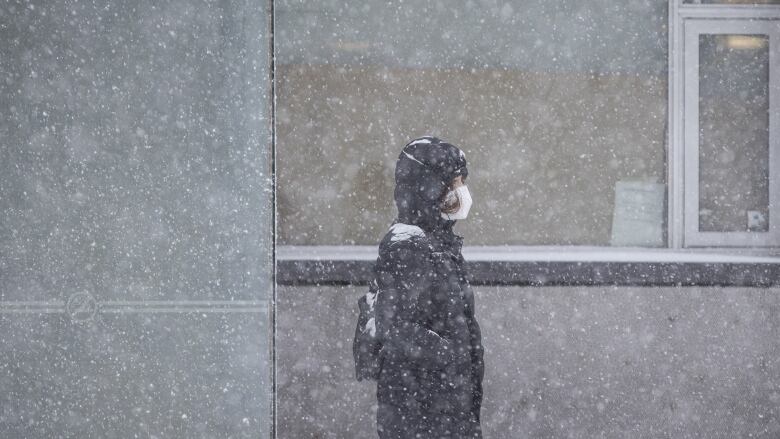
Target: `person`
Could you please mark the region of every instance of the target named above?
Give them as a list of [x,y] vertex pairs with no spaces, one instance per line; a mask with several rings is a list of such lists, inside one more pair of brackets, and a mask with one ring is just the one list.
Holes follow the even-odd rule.
[[452,231],[457,220],[466,218],[472,202],[466,183],[468,172],[464,153],[455,146],[435,137],[425,136],[411,141],[402,149],[396,164],[394,197],[399,214],[381,241],[375,271],[378,293],[375,300],[375,330],[380,343],[377,385],[377,429],[380,439],[439,438],[481,438],[480,414],[484,368],[480,329],[474,314],[474,296],[468,281],[461,249],[463,238]]

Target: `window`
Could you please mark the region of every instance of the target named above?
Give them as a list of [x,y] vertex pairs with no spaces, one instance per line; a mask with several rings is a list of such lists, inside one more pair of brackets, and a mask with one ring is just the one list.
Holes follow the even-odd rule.
[[[276,46],[279,243],[283,245],[376,245],[395,215],[393,169],[400,149],[409,139],[425,134],[439,135],[463,148],[470,163],[469,187],[476,200],[468,220],[459,222],[455,230],[468,237],[468,245],[566,246],[665,246],[665,138],[667,114],[667,0],[592,0],[501,2],[490,7],[471,1],[390,4],[373,0],[360,5],[346,1],[311,3],[288,0],[276,3]],[[648,204],[638,209],[630,202],[640,195]],[[641,225],[642,233],[631,232]]]
[[780,247],[777,230],[778,168],[777,50],[778,2],[692,2],[672,0],[525,2],[480,9],[472,1],[445,7],[384,6],[374,2],[358,7],[341,0],[313,6],[290,0],[276,3],[276,32],[278,220],[280,246],[325,246],[374,248],[395,214],[393,199],[393,168],[401,145],[414,136],[433,133],[464,148],[472,170],[468,183],[476,201],[469,220],[458,223],[455,231],[468,237],[467,244],[500,253],[507,246],[517,253],[582,250],[610,251],[607,247],[703,252],[773,254]]
[[706,6],[678,7],[676,24],[678,31],[671,63],[680,62],[682,68],[672,70],[672,121],[670,165],[672,204],[670,210],[673,247],[775,247],[780,246],[780,157],[780,108],[777,103],[780,98],[780,60],[777,55],[780,42],[780,7],[757,8],[743,5],[725,9]]

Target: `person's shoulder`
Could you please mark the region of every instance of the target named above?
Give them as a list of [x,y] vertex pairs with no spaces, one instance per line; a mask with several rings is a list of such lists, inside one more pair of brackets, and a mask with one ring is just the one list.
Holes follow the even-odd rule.
[[426,235],[425,231],[416,225],[400,223],[395,223],[389,229],[380,243],[379,248],[379,254],[380,258],[392,258],[407,255],[411,253],[429,254],[433,248],[431,244],[430,238]]

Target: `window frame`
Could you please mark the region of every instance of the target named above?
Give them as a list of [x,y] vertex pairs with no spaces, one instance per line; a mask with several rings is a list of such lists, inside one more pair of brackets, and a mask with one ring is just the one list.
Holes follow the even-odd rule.
[[[471,285],[490,286],[714,286],[769,287],[780,285],[780,258],[747,254],[700,252],[671,252],[663,248],[601,248],[574,246],[470,246],[462,248]],[[374,276],[373,268],[378,255],[376,246],[291,246],[277,246],[276,260],[278,273],[276,281],[279,285],[298,286],[339,285],[367,285]]]
[[[685,160],[686,154],[690,157],[694,149],[698,154],[698,144],[692,144],[693,139],[698,140],[698,133],[686,132],[685,121],[694,116],[698,117],[698,107],[693,111],[686,107],[686,88],[692,82],[698,87],[698,68],[695,73],[695,81],[690,82],[691,58],[695,56],[695,66],[698,66],[698,43],[694,48],[695,53],[686,48],[687,27],[699,28],[708,21],[733,30],[730,24],[739,20],[780,20],[780,5],[724,4],[686,4],[681,0],[669,0],[669,105],[667,168],[668,201],[667,205],[668,249],[702,248],[719,249],[751,248],[757,253],[771,251],[780,247],[780,209],[771,202],[780,196],[780,180],[778,160],[778,145],[770,145],[770,183],[770,216],[768,232],[698,232],[698,221],[692,224],[698,210],[698,183],[692,188],[685,182],[692,180],[691,174],[698,176],[698,161]],[[779,138],[777,115],[772,113],[777,110],[777,99],[770,99],[770,142]],[[770,77],[780,75],[780,66],[777,55],[773,55],[770,49]],[[685,202],[687,194],[694,202]],[[777,44],[776,37],[769,44]]]

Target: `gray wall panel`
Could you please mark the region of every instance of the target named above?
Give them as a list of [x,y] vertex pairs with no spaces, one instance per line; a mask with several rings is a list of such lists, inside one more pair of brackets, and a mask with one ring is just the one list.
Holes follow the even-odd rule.
[[271,235],[269,102],[268,17],[266,4],[239,0],[220,2],[47,2],[3,4],[1,13],[3,76],[0,81],[0,152],[0,263],[2,300],[66,300],[73,292],[85,290],[105,300],[263,299],[268,297]]
[[103,314],[92,324],[75,324],[64,314],[0,316],[0,389],[0,438],[125,438],[132,437],[185,438],[230,437],[252,438],[269,437],[267,384],[270,367],[268,363],[267,314],[263,312],[224,313],[135,313]]
[[[780,425],[780,288],[663,287],[481,287],[475,287],[477,312],[486,351],[485,394],[482,415],[485,438],[692,438],[779,437]],[[280,437],[375,437],[375,385],[354,380],[351,346],[357,315],[356,300],[367,287],[284,287],[278,289],[278,388]]]
[[270,113],[269,3],[245,0],[95,1],[65,1],[4,2],[0,7],[0,245],[0,437],[50,438],[55,437],[267,437],[270,432],[269,304],[272,290],[272,209]]

